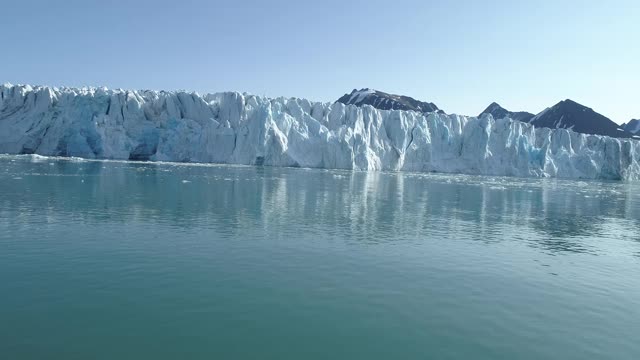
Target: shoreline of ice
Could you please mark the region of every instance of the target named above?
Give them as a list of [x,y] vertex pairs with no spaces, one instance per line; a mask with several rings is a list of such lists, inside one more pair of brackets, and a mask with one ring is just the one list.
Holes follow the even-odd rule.
[[110,90],[103,88],[81,89],[1,85],[0,90],[0,153],[75,157],[87,159],[157,161],[180,163],[228,164],[337,169],[451,173],[456,174],[581,179],[640,180],[640,141],[576,133],[565,129],[535,128],[529,124],[507,119],[480,118],[432,113],[424,114],[409,111],[379,110],[372,107],[311,102],[304,99],[267,98],[239,93],[198,94],[183,92]]

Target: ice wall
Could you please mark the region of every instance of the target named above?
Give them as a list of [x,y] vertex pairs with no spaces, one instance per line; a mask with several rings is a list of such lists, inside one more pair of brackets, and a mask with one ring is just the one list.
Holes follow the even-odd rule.
[[370,170],[415,171],[517,176],[636,180],[640,178],[640,141],[576,133],[569,130],[539,128],[509,119],[480,118],[432,113],[427,115],[411,111],[379,110],[372,107],[311,102],[304,99],[267,98],[231,92],[205,95],[182,92],[109,90],[102,88],[81,89],[2,85],[0,89],[0,153],[74,156],[87,158],[198,162]]

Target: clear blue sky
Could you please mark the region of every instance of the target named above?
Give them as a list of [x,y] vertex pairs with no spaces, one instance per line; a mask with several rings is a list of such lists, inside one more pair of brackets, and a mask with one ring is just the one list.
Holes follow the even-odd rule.
[[0,82],[144,89],[181,89],[209,92],[235,90],[270,96],[293,96],[331,102],[354,88],[370,87],[434,102],[447,112],[476,115],[493,100],[512,110],[527,110],[535,113],[568,97],[593,108],[619,123],[640,117],[640,1],[543,0],[539,1],[375,1],[264,1],[252,0],[202,1],[176,0],[135,1],[34,1],[0,0],[2,31],[0,58]]

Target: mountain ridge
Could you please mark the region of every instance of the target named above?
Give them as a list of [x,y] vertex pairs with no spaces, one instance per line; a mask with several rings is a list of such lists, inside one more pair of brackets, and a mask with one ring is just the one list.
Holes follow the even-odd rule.
[[570,99],[565,99],[550,107],[544,110],[530,119],[529,123],[538,127],[544,127],[553,129],[562,128],[570,129],[576,132],[580,133],[609,136],[619,138],[630,138],[634,135],[627,131],[611,120],[603,115],[598,113],[591,108],[578,103]]
[[[640,123],[633,122],[633,125],[625,124],[620,126],[605,116],[596,112],[591,108],[578,103],[570,99],[565,99],[537,114],[524,111],[510,111],[503,107],[498,102],[493,102],[482,112],[477,116],[480,118],[490,113],[494,119],[510,118],[519,121],[532,124],[537,127],[556,129],[560,128],[569,129],[579,133],[608,136],[619,138],[640,138]],[[339,98],[336,102],[345,104],[358,106],[369,105],[381,110],[407,110],[425,113],[433,112],[446,113],[433,103],[420,101],[408,96],[392,94],[369,88],[363,88],[359,90],[355,89]],[[634,136],[635,132],[639,135]]]
[[636,135],[640,135],[640,119],[633,119],[626,123],[621,125],[622,128],[631,133]]
[[445,112],[437,107],[437,105],[431,102],[426,102],[420,101],[408,96],[392,94],[377,90],[368,88],[363,88],[359,90],[353,89],[351,93],[346,94],[339,98],[336,102],[342,103],[346,105],[354,105],[358,106],[369,105],[381,110],[396,110],[415,111],[424,113],[433,112]]
[[508,117],[518,121],[529,122],[535,115],[531,113],[524,111],[513,112],[508,110],[504,108],[496,102],[493,102],[481,113],[477,116],[481,117],[486,114],[490,114],[496,119]]

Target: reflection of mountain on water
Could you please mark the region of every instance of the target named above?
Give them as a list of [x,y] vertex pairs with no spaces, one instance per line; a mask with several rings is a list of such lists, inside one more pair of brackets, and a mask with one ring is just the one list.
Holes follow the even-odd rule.
[[[400,173],[353,172],[252,167],[191,166],[133,163],[52,161],[31,162],[26,158],[18,158],[14,163],[5,158],[0,163],[7,171],[0,174],[3,185],[0,191],[0,217],[3,209],[40,208],[49,218],[66,217],[79,222],[147,222],[190,229],[210,228],[239,237],[273,237],[296,240],[296,224],[305,223],[305,229],[329,240],[380,242],[407,241],[433,241],[437,239],[469,239],[488,242],[505,241],[526,241],[532,246],[552,253],[571,252],[598,253],[607,237],[633,240],[640,215],[640,205],[636,186],[622,183],[577,182]],[[260,229],[261,233],[250,233],[250,229]]]

